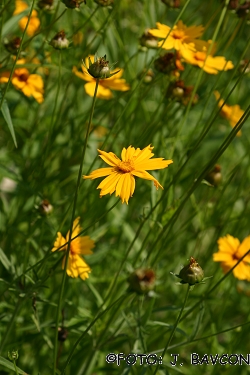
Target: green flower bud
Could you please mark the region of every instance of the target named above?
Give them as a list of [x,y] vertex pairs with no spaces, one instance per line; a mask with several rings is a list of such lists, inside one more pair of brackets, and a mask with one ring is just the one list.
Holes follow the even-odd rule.
[[188,265],[187,265],[180,271],[179,276],[185,283],[189,283],[191,285],[195,285],[193,284],[200,283],[204,278],[204,271],[193,257],[190,257],[190,260]]
[[8,357],[11,361],[15,362],[18,358],[18,350],[12,350],[12,352],[8,352]]
[[88,58],[89,62],[89,68],[87,68],[88,73],[93,77],[95,78],[104,79],[112,77],[115,74],[119,72],[117,71],[114,73],[110,73],[110,70],[109,61],[106,60],[106,55],[103,57],[98,58],[96,59],[95,57],[95,61],[93,64],[90,57]]
[[63,29],[62,31],[61,31],[55,35],[53,39],[49,43],[53,48],[61,50],[64,49],[68,48],[69,44],[69,42],[65,35],[65,33]]
[[221,166],[218,164],[216,164],[212,170],[206,175],[205,180],[209,182],[209,183],[215,187],[219,186],[220,182],[221,184],[222,177],[221,170]]
[[129,286],[129,290],[137,293],[140,294],[148,293],[150,291],[154,289],[155,283],[155,274],[153,270],[149,269],[136,269],[128,278]]

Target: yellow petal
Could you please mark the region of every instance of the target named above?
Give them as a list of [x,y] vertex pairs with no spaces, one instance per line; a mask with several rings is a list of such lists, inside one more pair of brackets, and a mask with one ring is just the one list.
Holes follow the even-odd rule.
[[67,242],[65,238],[64,238],[60,232],[58,232],[57,235],[57,237],[54,243],[54,248],[53,246],[52,252],[53,252],[59,249],[59,251],[66,250],[66,246],[62,246]]
[[169,167],[167,166],[174,162],[171,160],[165,160],[162,158],[156,158],[154,159],[143,161],[139,163],[136,162],[135,164],[136,170],[151,170],[162,169],[167,167]]
[[118,165],[121,161],[114,153],[110,152],[108,153],[104,151],[98,149],[99,155],[107,164],[112,166],[114,167]]
[[85,174],[83,177],[85,179],[95,179],[101,177],[103,177],[109,175],[113,172],[114,169],[112,168],[101,168],[91,172],[90,175],[86,176]]

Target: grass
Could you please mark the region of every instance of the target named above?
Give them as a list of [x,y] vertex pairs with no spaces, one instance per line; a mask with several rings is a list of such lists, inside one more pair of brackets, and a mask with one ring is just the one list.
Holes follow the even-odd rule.
[[[218,251],[217,240],[229,234],[241,241],[249,235],[249,75],[248,71],[249,47],[249,25],[247,19],[228,9],[228,2],[182,1],[180,8],[170,8],[160,1],[115,1],[111,7],[102,7],[89,0],[77,10],[67,8],[61,1],[55,4],[54,13],[39,9],[37,2],[27,1],[29,8],[18,16],[13,16],[16,4],[3,0],[0,10],[1,39],[0,54],[0,79],[6,71],[15,73],[17,63],[3,45],[14,36],[23,37],[17,56],[26,59],[21,67],[42,77],[44,84],[44,101],[39,103],[16,88],[10,77],[8,84],[1,82],[0,153],[0,295],[0,374],[86,374],[201,374],[249,374],[247,363],[239,364],[239,357],[231,357],[225,366],[218,360],[213,367],[209,355],[242,354],[246,360],[249,352],[249,281],[235,278],[232,270],[225,276],[219,264],[213,261],[213,254]],[[214,75],[185,62],[179,78],[156,71],[154,61],[168,51],[143,47],[138,41],[146,28],[156,28],[156,21],[173,27],[180,19],[188,26],[203,24],[205,29],[201,39],[217,41],[217,55],[232,61],[234,68]],[[137,177],[135,191],[127,204],[113,194],[100,198],[97,187],[101,180],[83,180],[81,176],[108,165],[98,157],[98,149],[120,156],[122,149],[131,145],[142,149],[150,144],[154,147],[154,157],[174,160],[167,169],[149,171],[165,189],[156,190],[152,182]],[[124,70],[122,76],[131,87],[128,91],[112,91],[113,97],[108,100],[88,96],[83,85],[87,83],[71,72],[75,65],[79,70],[82,60],[96,53]],[[64,236],[71,230],[74,219],[80,215],[81,236],[88,236],[96,242],[92,255],[84,257],[91,269],[88,279],[70,278],[62,267],[63,252],[50,252],[59,231]],[[191,256],[196,259],[209,279],[193,288],[189,284],[177,285],[180,280],[170,273],[178,274]],[[245,113],[233,129],[223,116],[214,95],[217,89],[228,106],[239,105]],[[142,269],[147,270],[151,290],[141,294],[135,291],[135,273]],[[22,30],[16,21],[27,15],[31,24],[33,6],[41,28],[28,36],[29,26]],[[70,42],[69,49],[54,50],[49,41],[63,28]],[[207,175],[216,164],[220,164],[222,179],[217,187],[206,181]],[[130,354],[157,354],[160,363],[148,364],[157,357],[137,357],[133,367],[126,358]],[[174,85],[177,80],[183,80],[188,93],[185,103],[175,95],[182,90]],[[192,353],[197,353],[203,364],[191,365]],[[152,80],[146,81],[148,69],[153,71]],[[48,215],[44,211],[44,206],[53,209]],[[18,358],[11,356],[12,351],[18,351]],[[243,136],[236,136],[241,128]]]

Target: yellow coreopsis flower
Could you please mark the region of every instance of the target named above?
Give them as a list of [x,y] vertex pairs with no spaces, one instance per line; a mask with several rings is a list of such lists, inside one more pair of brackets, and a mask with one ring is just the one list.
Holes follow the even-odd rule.
[[166,40],[158,42],[158,47],[162,47],[162,48],[167,50],[174,49],[178,51],[183,49],[200,50],[205,46],[207,46],[207,41],[197,40],[202,34],[204,30],[204,26],[192,26],[188,27],[180,20],[172,29],[168,26],[158,22],[156,23],[157,29],[150,29],[149,33],[155,37],[163,39],[167,38]]
[[[73,229],[71,238],[73,239],[70,244],[70,249],[67,267],[67,275],[73,278],[80,276],[81,279],[84,280],[90,276],[88,275],[91,271],[91,269],[80,255],[92,254],[91,249],[95,247],[93,239],[92,241],[89,236],[79,236],[75,238],[80,232],[81,228],[79,224],[80,216],[74,220]],[[59,231],[57,234],[57,238],[54,244],[52,251],[67,251],[67,243],[69,240],[69,230],[65,239]],[[65,266],[65,261],[66,257],[63,257],[62,270]]]
[[213,54],[206,55],[208,54],[204,51],[193,51],[186,49],[181,51],[181,55],[185,61],[186,62],[190,64],[198,66],[206,72],[210,74],[218,74],[219,71],[226,71],[234,68],[232,61],[226,61],[225,57],[221,56],[215,56],[214,58]]
[[[240,107],[240,106],[236,104],[237,105],[230,106],[226,104],[225,103],[220,112],[221,116],[227,119],[233,129],[243,115],[245,113],[244,112]],[[218,106],[221,107],[223,105],[224,101],[223,99],[220,99],[220,95],[218,91],[215,91],[214,94],[217,100],[219,100],[218,102]],[[240,129],[237,133],[237,136],[241,136],[242,134],[241,130]]]
[[[31,16],[29,24],[26,32],[28,36],[33,36],[40,26],[40,21],[36,14],[38,14],[36,10],[33,10]],[[15,3],[16,8],[13,14],[14,15],[18,14],[22,12],[26,9],[28,8],[28,7],[27,3],[21,0],[16,0]],[[28,21],[28,16],[24,16],[19,22],[19,27],[23,30],[24,30]]]
[[[42,103],[44,99],[43,97],[44,89],[44,84],[41,76],[37,74],[30,74],[26,68],[16,68],[11,81],[14,87],[21,91],[28,97],[32,96],[36,99],[38,103]],[[0,75],[0,83],[7,83],[10,76],[10,72],[2,72]],[[25,64],[25,59],[21,59],[17,61],[17,65]]]
[[[243,255],[247,253],[250,248],[250,236],[245,238],[242,243],[236,238],[228,234],[224,237],[219,238],[218,243],[219,251],[213,254],[213,260],[217,262],[221,262],[221,266],[224,272],[225,273],[229,271],[238,261]],[[233,271],[235,277],[241,280],[246,280],[250,281],[250,254],[248,254],[236,267]]]
[[101,177],[108,176],[98,185],[97,189],[101,189],[99,197],[116,192],[116,196],[120,197],[123,203],[128,203],[129,198],[133,195],[135,188],[135,180],[134,176],[153,181],[157,191],[159,187],[163,189],[162,185],[151,175],[146,171],[166,168],[170,164],[174,162],[171,160],[165,160],[161,158],[150,159],[155,155],[151,152],[154,148],[149,145],[143,149],[131,147],[130,145],[127,149],[123,148],[121,155],[121,159],[111,152],[109,153],[99,150],[100,156],[111,167],[98,169],[96,171],[92,171],[89,176],[83,176],[84,179],[95,179]]
[[[126,83],[125,79],[121,79],[123,73],[123,69],[117,68],[117,73],[111,77],[103,79],[99,79],[99,82],[97,94],[97,98],[104,99],[112,99],[113,95],[111,90],[126,91],[130,89],[130,85]],[[83,64],[81,67],[83,72],[79,72],[77,68],[74,66],[72,72],[80,78],[88,82],[84,85],[86,93],[93,98],[96,84],[96,79],[88,73],[86,66],[88,66],[88,58],[85,61],[85,67]],[[90,56],[91,60],[94,56]],[[114,74],[115,72],[110,73]]]

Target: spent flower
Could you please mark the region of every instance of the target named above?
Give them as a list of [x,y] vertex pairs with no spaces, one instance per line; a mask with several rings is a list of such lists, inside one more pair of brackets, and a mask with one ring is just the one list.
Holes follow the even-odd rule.
[[49,44],[54,48],[60,50],[68,48],[70,42],[69,41],[66,37],[64,30],[63,30],[59,32],[58,32],[50,42]]
[[[91,240],[89,236],[79,236],[81,229],[79,224],[80,216],[74,220],[72,233],[70,245],[70,249],[67,267],[67,275],[73,278],[77,278],[79,275],[82,280],[84,280],[89,277],[88,275],[91,271],[90,267],[87,264],[81,256],[81,255],[85,255],[92,254],[91,249],[95,246],[93,240]],[[59,231],[57,234],[57,238],[55,242],[53,247],[52,252],[57,251],[66,251],[68,244],[70,231],[68,231],[65,239]],[[62,268],[64,269],[65,265],[66,255],[63,259]]]
[[[219,238],[217,242],[219,251],[213,254],[213,260],[216,262],[221,262],[221,267],[226,274],[239,260],[241,258],[250,250],[250,236],[247,237],[240,243],[239,239],[227,234],[226,236]],[[246,280],[250,281],[250,253],[243,258],[243,260],[234,268],[233,273],[234,277],[240,280]]]
[[162,185],[151,175],[146,171],[166,168],[170,164],[174,162],[171,160],[165,160],[161,158],[150,159],[155,155],[152,153],[153,147],[149,145],[142,150],[139,148],[136,149],[130,145],[127,149],[123,148],[121,155],[121,159],[111,152],[109,153],[99,150],[100,156],[111,167],[98,169],[94,171],[93,170],[89,176],[83,176],[84,179],[95,179],[101,177],[107,177],[98,185],[97,189],[101,189],[100,193],[100,197],[109,194],[116,193],[116,197],[120,197],[123,203],[128,203],[129,198],[133,195],[135,188],[135,180],[134,176],[153,181],[157,191],[159,187],[163,189]]

